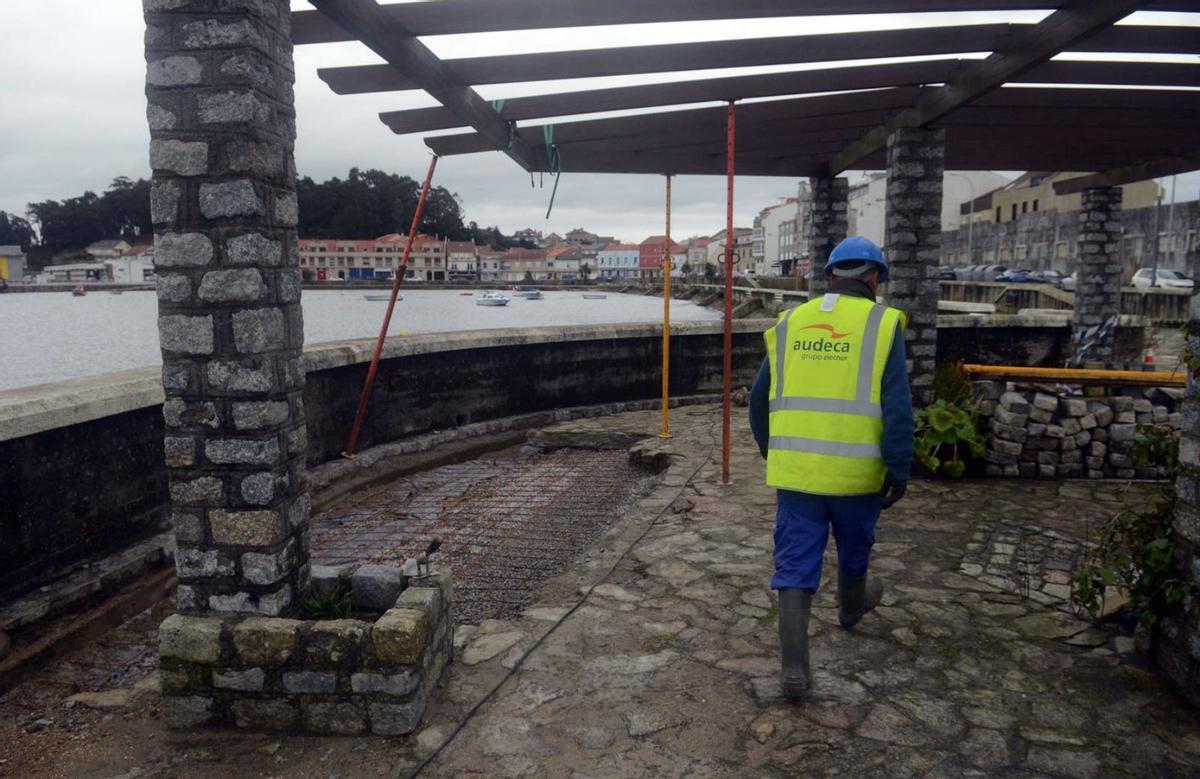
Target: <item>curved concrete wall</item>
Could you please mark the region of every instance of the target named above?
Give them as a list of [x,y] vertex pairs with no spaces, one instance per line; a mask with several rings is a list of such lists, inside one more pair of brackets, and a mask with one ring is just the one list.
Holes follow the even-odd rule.
[[[162,526],[168,483],[162,455],[163,426],[160,370],[148,368],[0,393],[0,595],[33,586],[58,566],[120,547]],[[391,440],[541,410],[656,398],[661,390],[661,327],[644,324],[478,331],[393,338],[387,342],[360,442],[360,449]],[[373,339],[317,345],[305,350],[308,460],[313,465],[337,457],[345,444],[374,343]],[[672,391],[679,396],[721,392],[721,323],[684,323],[672,327]],[[741,387],[751,383],[763,355],[761,333],[770,322],[743,319],[735,322],[734,355],[735,383]]]

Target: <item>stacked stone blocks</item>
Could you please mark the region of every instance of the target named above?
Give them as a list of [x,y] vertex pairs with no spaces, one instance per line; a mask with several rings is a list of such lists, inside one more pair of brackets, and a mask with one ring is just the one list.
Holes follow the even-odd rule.
[[[1079,215],[1078,272],[1075,295],[1074,326],[1077,333],[1099,326],[1120,313],[1122,267],[1120,258],[1122,189],[1118,186],[1085,190],[1081,196],[1081,210]],[[1111,332],[1086,347],[1078,340],[1073,345],[1073,360],[1078,364],[1085,362],[1101,363],[1110,368],[1116,358],[1115,335]]]
[[1160,467],[1137,464],[1132,452],[1140,424],[1179,429],[1183,423],[1182,414],[1172,413],[1167,406],[1153,404],[1149,399],[1121,396],[1102,398],[1063,397],[1046,393],[1008,391],[982,404],[988,430],[987,475],[1030,478],[1151,479],[1167,478],[1171,475]]
[[895,131],[888,139],[888,170],[885,237],[885,251],[890,264],[890,281],[887,286],[887,303],[907,313],[906,343],[909,362],[908,369],[915,403],[924,406],[932,401],[932,385],[937,353],[937,316],[939,295],[938,268],[941,251],[942,186],[945,166],[945,130],[903,127]]
[[824,268],[834,248],[848,236],[848,204],[849,182],[847,178],[824,178],[814,177],[809,179],[811,195],[811,217],[808,225],[812,267],[810,293],[821,294],[828,288]]
[[164,716],[169,727],[179,729],[208,725],[230,725],[244,729],[306,732],[316,734],[355,734],[400,735],[412,732],[420,722],[428,696],[452,656],[451,590],[448,576],[415,577],[377,620],[347,619],[318,621],[248,616],[194,616],[175,614],[162,623],[159,633]]
[[306,444],[302,395],[304,376],[300,355],[303,338],[296,231],[297,209],[293,152],[295,134],[290,7],[284,0],[144,0],[152,182],[151,209],[155,232],[160,344],[163,354],[165,441],[173,519],[178,541],[179,608],[186,611],[285,613],[306,585],[308,497],[303,461]]

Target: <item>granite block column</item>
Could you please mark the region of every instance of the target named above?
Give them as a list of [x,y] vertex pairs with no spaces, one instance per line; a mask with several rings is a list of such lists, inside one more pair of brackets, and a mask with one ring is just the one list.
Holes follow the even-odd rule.
[[307,531],[309,502],[304,462],[306,439],[302,401],[304,370],[300,359],[303,337],[296,232],[294,74],[288,0],[145,0],[148,115],[160,341],[163,358],[165,456],[170,472],[171,514],[178,543],[178,608],[186,612],[284,614],[306,586],[308,572]]
[[814,177],[809,179],[811,194],[811,218],[809,222],[809,239],[811,250],[810,293],[819,295],[828,287],[824,268],[833,249],[847,237],[848,223],[848,202],[849,182],[847,178],[822,178]]
[[[1176,509],[1173,523],[1175,550],[1173,562],[1175,573],[1180,579],[1200,588],[1200,382],[1192,368],[1181,361],[1181,369],[1188,371],[1188,379],[1182,406],[1182,427],[1175,483]],[[1200,597],[1194,594],[1185,599],[1182,605],[1158,623],[1153,644],[1155,659],[1164,675],[1196,705],[1200,705]],[[1186,354],[1200,356],[1200,295],[1194,290],[1190,303]],[[1191,278],[1195,278],[1196,260],[1192,258]]]
[[1103,363],[1105,367],[1115,367],[1115,323],[1110,321],[1119,315],[1121,293],[1120,286],[1122,271],[1120,259],[1122,189],[1118,186],[1086,189],[1081,196],[1075,300],[1071,362],[1078,367],[1085,362]]
[[937,319],[939,292],[938,277],[942,238],[941,221],[945,156],[945,131],[939,129],[901,128],[888,137],[888,157],[884,252],[890,264],[890,278],[886,294],[889,305],[899,308],[907,314],[906,345],[914,403],[919,407],[932,403],[932,386],[937,354]]

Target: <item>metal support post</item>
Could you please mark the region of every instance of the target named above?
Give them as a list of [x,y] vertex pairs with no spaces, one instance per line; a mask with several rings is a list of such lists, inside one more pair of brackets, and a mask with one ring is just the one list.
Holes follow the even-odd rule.
[[658,437],[666,439],[671,437],[669,426],[669,379],[670,333],[671,275],[672,266],[671,259],[672,240],[671,235],[671,198],[672,176],[666,175],[665,219],[665,247],[662,265],[664,276],[664,298],[662,348],[662,428]]
[[417,234],[438,159],[436,155],[431,159],[427,175],[422,187],[400,265],[395,274],[389,302],[360,397],[355,418],[343,457],[350,458],[354,456],[359,435],[368,404],[370,393],[377,371],[397,297],[406,273],[411,251]]
[[736,147],[735,102],[729,101],[727,111],[727,212],[725,257],[723,379],[722,460],[722,483],[728,484],[730,479],[732,377],[732,322],[733,300],[733,254],[735,249],[734,220],[733,210],[734,200],[735,152]]

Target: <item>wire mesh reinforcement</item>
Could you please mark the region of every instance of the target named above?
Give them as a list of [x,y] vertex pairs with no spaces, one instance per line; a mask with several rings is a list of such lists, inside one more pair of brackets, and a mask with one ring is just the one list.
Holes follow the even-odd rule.
[[312,528],[312,558],[318,564],[377,563],[399,565],[422,552],[434,537],[442,541],[434,562],[450,569],[454,581],[456,622],[514,618],[529,604],[540,585],[566,568],[619,514],[644,485],[648,474],[629,464],[626,451],[560,450],[528,457],[495,457],[446,466],[396,481],[344,501],[314,518]]

